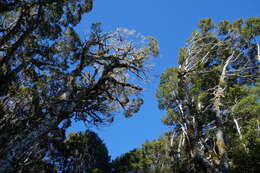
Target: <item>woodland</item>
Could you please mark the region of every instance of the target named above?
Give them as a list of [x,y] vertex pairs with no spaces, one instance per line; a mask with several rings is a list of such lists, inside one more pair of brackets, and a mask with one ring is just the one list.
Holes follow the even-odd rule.
[[156,38],[149,36],[135,35],[127,30],[120,29],[110,32],[103,31],[100,23],[92,24],[91,31],[83,41],[74,29],[84,14],[91,12],[94,7],[92,0],[0,0],[0,173],[160,173],[254,173],[260,170],[260,57],[260,17],[243,18],[233,21],[223,20],[215,24],[211,18],[202,18],[179,52],[178,65],[167,69],[160,76],[160,84],[156,91],[158,108],[165,111],[162,121],[170,130],[156,140],[148,141],[140,147],[130,151],[112,160],[104,141],[93,131],[67,133],[67,129],[71,126],[73,120],[81,121],[88,125],[100,126],[111,124],[118,113],[122,113],[127,118],[138,112],[144,101],[141,94],[143,85],[150,73],[149,62],[159,55],[159,44]]

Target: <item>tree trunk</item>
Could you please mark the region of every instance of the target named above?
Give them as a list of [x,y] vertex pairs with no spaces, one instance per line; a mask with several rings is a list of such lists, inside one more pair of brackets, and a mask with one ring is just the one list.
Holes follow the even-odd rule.
[[226,85],[226,80],[225,82],[227,68],[230,62],[233,58],[234,54],[234,51],[231,56],[227,59],[223,67],[222,72],[219,79],[219,83],[215,92],[215,97],[214,108],[216,112],[216,117],[217,119],[216,126],[218,130],[216,132],[216,137],[217,141],[216,142],[218,150],[218,155],[219,153],[220,160],[219,164],[216,165],[219,169],[221,173],[227,173],[229,170],[229,166],[228,159],[225,142],[224,137],[224,133],[222,129],[222,120],[223,116],[221,112],[222,110],[223,105],[222,102],[222,98],[225,97],[224,92],[227,86]]

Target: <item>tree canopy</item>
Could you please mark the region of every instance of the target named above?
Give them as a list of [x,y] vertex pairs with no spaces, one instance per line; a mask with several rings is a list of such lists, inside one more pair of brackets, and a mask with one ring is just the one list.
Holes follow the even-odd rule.
[[115,173],[133,173],[131,172],[138,173],[169,173],[173,171],[173,160],[171,157],[171,146],[170,141],[171,135],[170,133],[166,133],[165,135],[156,140],[150,141],[145,142],[142,146],[141,148],[138,148],[128,152],[120,156],[114,160],[113,159],[112,166],[112,171]]
[[[138,96],[142,88],[138,83],[146,78],[146,71],[150,69],[145,66],[147,59],[158,54],[157,41],[151,37],[145,37],[125,29],[120,28],[113,32],[102,32],[100,23],[93,24],[90,32],[85,40],[81,40],[73,27],[80,22],[82,15],[92,10],[92,0],[63,0],[51,1],[47,0],[33,1],[22,0],[18,2],[12,1],[1,1],[0,36],[0,101],[1,105],[0,134],[1,147],[0,152],[0,172],[6,171],[17,160],[28,154],[41,139],[49,136],[51,131],[59,126],[65,129],[69,126],[72,118],[83,121],[87,124],[101,125],[112,122],[116,112],[123,110],[126,117],[132,116],[137,111],[144,101]],[[136,79],[134,84],[132,78]]]
[[[214,24],[211,19],[201,19],[199,26],[199,30],[193,32],[191,37],[187,41],[185,46],[179,50],[179,66],[167,69],[161,76],[161,82],[157,94],[159,104],[159,108],[167,110],[167,113],[163,120],[165,124],[173,128],[174,138],[179,141],[177,152],[177,160],[186,157],[191,166],[186,166],[186,171],[201,172],[228,172],[231,170],[242,171],[256,171],[259,167],[259,154],[256,154],[259,147],[259,118],[258,114],[260,106],[259,101],[259,62],[257,59],[257,38],[260,34],[260,18],[254,17],[243,20],[239,19],[231,23],[225,20],[218,24]],[[248,158],[243,161],[243,169],[241,169],[241,162],[237,162],[237,158]]]
[[158,139],[145,142],[141,147],[130,151],[111,161],[108,150],[103,142],[95,132],[89,130],[77,133],[66,133],[73,120],[84,122],[87,127],[108,125],[113,122],[114,117],[122,111],[125,117],[129,117],[138,112],[143,102],[141,95],[143,81],[147,81],[150,68],[149,59],[159,55],[158,41],[150,36],[146,37],[136,31],[123,28],[118,28],[110,32],[103,31],[101,23],[93,23],[85,38],[81,38],[75,30],[75,26],[79,24],[84,14],[91,12],[93,5],[93,0],[0,0],[0,166],[0,173],[50,172],[57,173],[162,173],[198,173],[257,172],[260,168],[260,122],[259,118],[260,106],[260,70],[259,55],[260,17],[252,17],[233,21],[223,20],[215,24],[211,18],[201,19],[197,29],[191,35],[179,51],[177,66],[166,69],[161,75],[159,87],[156,92],[159,109],[167,111],[161,121],[171,129]]
[[[41,153],[34,151],[32,153],[29,157],[25,157],[26,160],[22,159],[16,164],[11,169],[10,173],[18,173],[39,172],[46,173],[50,172],[55,173],[61,172],[66,173],[106,173],[111,172],[110,165],[110,156],[108,155],[108,151],[105,145],[95,132],[89,131],[85,131],[87,132],[71,133],[66,137],[67,138],[60,140],[56,138],[61,137],[53,133],[52,139],[47,142],[41,141],[41,146],[36,149],[43,150]],[[40,153],[43,156],[39,156]]]
[[88,131],[84,133],[70,133],[63,143],[57,145],[57,149],[50,155],[51,161],[56,164],[52,164],[58,168],[58,172],[66,172],[70,173],[79,172],[94,173],[95,171],[104,172],[102,173],[110,172],[110,158],[108,154],[108,150],[102,140],[98,137],[96,133]]

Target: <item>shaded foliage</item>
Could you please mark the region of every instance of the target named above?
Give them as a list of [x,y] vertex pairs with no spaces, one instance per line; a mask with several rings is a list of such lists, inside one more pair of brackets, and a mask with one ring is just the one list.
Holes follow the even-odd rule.
[[[116,113],[123,109],[125,117],[129,117],[138,111],[143,102],[139,95],[142,89],[140,81],[146,80],[146,72],[149,68],[146,60],[158,54],[158,48],[157,41],[151,37],[146,38],[135,32],[120,28],[113,32],[103,32],[99,23],[93,24],[85,40],[81,40],[73,27],[80,22],[82,15],[92,10],[92,0],[56,0],[52,1],[46,0],[22,0],[20,1],[1,1],[0,6],[0,101],[1,112],[0,125],[0,166],[0,172],[5,172],[14,163],[19,160],[26,161],[30,154],[42,156],[46,147],[41,147],[42,143],[48,145],[48,139],[57,128],[61,126],[63,130],[70,126],[71,119],[83,121],[88,125],[102,125],[111,123]],[[136,80],[133,85],[133,78]]]
[[41,141],[41,147],[37,148],[44,151],[40,157],[39,155],[39,151],[32,151],[31,154],[23,159],[20,159],[12,168],[12,170],[8,172],[13,173],[17,172],[20,173],[34,172],[49,173],[59,172],[66,173],[92,173],[96,172],[105,173],[111,172],[110,167],[110,158],[108,154],[108,150],[103,142],[98,136],[97,134],[91,131],[85,131],[87,132],[71,133],[65,138],[61,139],[59,138],[63,135],[52,134],[54,135],[48,139],[47,145],[43,145],[44,141]]
[[50,157],[59,172],[83,172],[92,173],[95,171],[99,170],[99,172],[110,172],[110,157],[108,156],[108,152],[106,147],[102,140],[94,132],[88,131],[84,133],[70,133],[63,143],[58,145],[57,150],[50,154]]

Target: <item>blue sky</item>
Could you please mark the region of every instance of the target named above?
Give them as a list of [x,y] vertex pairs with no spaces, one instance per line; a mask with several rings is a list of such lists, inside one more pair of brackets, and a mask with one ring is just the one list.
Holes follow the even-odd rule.
[[[122,114],[118,115],[113,123],[108,127],[94,129],[104,141],[112,158],[114,158],[128,151],[141,146],[146,140],[156,139],[169,129],[163,125],[160,120],[164,112],[158,110],[155,92],[159,84],[159,76],[166,68],[177,65],[178,49],[184,45],[185,41],[190,35],[193,30],[197,29],[197,25],[200,19],[210,17],[216,22],[225,19],[232,21],[239,18],[245,18],[253,16],[260,16],[260,0],[171,0],[95,0],[93,10],[82,18],[81,23],[77,26],[77,30],[83,38],[85,32],[90,28],[91,23],[101,22],[105,31],[112,31],[119,27],[133,29],[145,35],[151,35],[158,39],[160,47],[160,56],[152,61],[155,66],[153,73],[153,80],[144,86],[145,90],[142,94],[144,99],[144,104],[139,112],[133,118],[124,118]],[[84,131],[86,128],[81,123],[76,123],[68,131]]]

